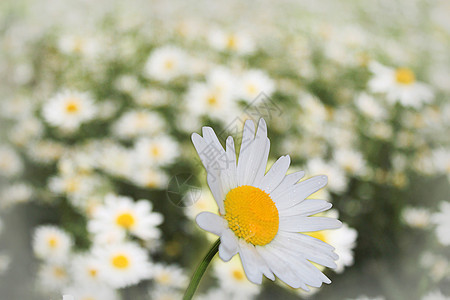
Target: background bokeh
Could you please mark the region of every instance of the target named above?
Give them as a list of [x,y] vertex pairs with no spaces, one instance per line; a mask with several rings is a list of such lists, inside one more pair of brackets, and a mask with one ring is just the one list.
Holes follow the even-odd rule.
[[[74,293],[77,299],[126,299],[179,299],[195,267],[214,239],[195,226],[194,215],[203,210],[218,211],[206,184],[206,175],[189,138],[203,126],[212,126],[222,141],[231,134],[238,143],[244,120],[266,118],[271,146],[269,165],[281,155],[291,155],[291,170],[305,170],[307,177],[326,173],[330,184],[314,197],[330,201],[346,228],[316,235],[336,247],[342,259],[338,271],[324,270],[334,283],[306,293],[266,280],[260,288],[233,274],[243,271],[238,263],[221,264],[218,257],[202,282],[198,294],[205,299],[297,299],[438,299],[450,296],[450,209],[449,205],[450,47],[450,6],[448,1],[386,0],[370,1],[140,1],[62,1],[2,0],[0,6],[0,294],[3,299],[60,299],[63,293]],[[134,273],[134,283],[118,284],[108,276],[90,282],[77,267],[80,257],[98,258],[96,249],[117,244],[132,243],[136,251],[148,255],[148,274]],[[154,233],[128,232],[124,235],[108,225],[120,203],[130,205],[142,199],[151,205],[150,211],[140,208],[141,218],[164,218],[151,226]],[[54,248],[45,244],[45,230],[60,240]],[[108,273],[104,262],[98,259],[99,271]],[[100,222],[104,230],[95,230],[95,222]]]

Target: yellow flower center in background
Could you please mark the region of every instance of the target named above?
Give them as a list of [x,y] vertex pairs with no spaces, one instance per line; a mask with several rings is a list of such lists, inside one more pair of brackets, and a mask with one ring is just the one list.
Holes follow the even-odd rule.
[[236,236],[254,245],[265,245],[272,241],[278,232],[279,222],[279,215],[275,204],[267,193],[260,189],[252,186],[245,185],[232,189],[226,196],[224,202],[225,213],[224,217],[228,222],[229,228],[232,229]]
[[119,269],[124,269],[128,267],[129,265],[129,260],[126,256],[122,255],[117,255],[112,258],[112,262],[113,266]]
[[58,243],[58,240],[54,237],[53,237],[49,239],[48,242],[49,246],[52,248],[53,248],[57,247]]
[[164,67],[168,70],[169,70],[173,69],[174,65],[174,62],[171,60],[167,60],[164,65],[166,66]]
[[66,104],[66,111],[69,113],[75,113],[79,111],[79,104],[77,100],[69,100]]
[[160,156],[161,152],[160,148],[157,146],[152,146],[151,149],[151,155],[154,157],[156,157]]
[[318,239],[322,241],[327,243],[326,235],[324,231],[316,231],[314,232],[310,232],[304,233],[310,236]]
[[401,84],[407,85],[412,84],[415,80],[415,76],[413,72],[410,69],[406,68],[398,68],[395,73],[396,81]]
[[232,273],[232,275],[236,280],[240,280],[244,279],[244,275],[242,271],[238,270],[234,270]]
[[63,268],[59,267],[55,267],[53,270],[54,276],[57,278],[63,278],[67,276],[66,272]]
[[216,105],[218,101],[217,102],[217,98],[213,95],[209,96],[211,97],[208,97],[207,101],[210,106],[212,106]]
[[89,275],[92,277],[96,277],[98,272],[96,269],[90,269],[89,271]]
[[232,49],[232,50],[236,49],[237,44],[236,37],[234,35],[230,35],[229,37],[228,35],[227,42],[227,48]]
[[134,225],[135,221],[133,215],[127,212],[128,213],[123,213],[118,216],[116,220],[116,223],[120,226],[128,229],[132,227]]
[[257,90],[256,86],[253,84],[248,84],[247,86],[247,90],[249,94],[253,95],[256,94]]

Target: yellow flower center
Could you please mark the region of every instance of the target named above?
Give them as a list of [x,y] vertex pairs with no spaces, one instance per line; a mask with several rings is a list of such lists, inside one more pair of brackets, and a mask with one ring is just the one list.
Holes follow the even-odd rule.
[[157,146],[152,146],[150,152],[151,150],[151,154],[153,157],[157,157],[161,155],[161,151],[159,147]]
[[166,273],[164,273],[160,274],[160,275],[156,277],[156,279],[158,283],[167,285],[168,284],[171,282],[171,278],[170,274]]
[[90,276],[92,277],[96,277],[98,272],[96,269],[91,269],[88,271]]
[[55,267],[53,271],[55,277],[58,278],[62,278],[66,277],[66,272],[63,268],[59,267]]
[[218,102],[216,97],[212,95],[209,97],[208,97],[207,101],[210,106],[213,106],[217,104],[217,102]]
[[236,37],[234,35],[230,35],[229,37],[228,35],[227,42],[227,48],[232,49],[236,49],[237,43]]
[[267,193],[256,187],[244,185],[233,189],[226,195],[224,202],[224,206],[226,213],[224,217],[228,222],[229,228],[232,229],[236,236],[245,240],[245,241],[254,245],[265,245],[272,241],[278,232],[279,222],[279,215],[275,204]]
[[50,248],[54,248],[57,247],[58,243],[58,241],[55,237],[51,237],[48,241],[48,243],[50,247]]
[[75,113],[79,111],[79,104],[77,100],[75,99],[73,100],[69,100],[66,104],[66,112],[71,113]]
[[398,68],[395,73],[396,81],[401,84],[407,85],[412,84],[415,80],[415,76],[413,72],[410,69],[406,68]]
[[132,227],[134,225],[135,221],[135,219],[132,214],[131,214],[127,212],[119,215],[116,220],[117,225],[128,229]]
[[253,84],[248,84],[247,86],[247,90],[249,94],[253,95],[256,94],[257,90],[256,86]]
[[166,66],[164,67],[168,70],[169,70],[173,69],[174,65],[174,62],[171,60],[167,60],[164,65]]
[[238,270],[234,270],[232,273],[232,275],[236,280],[240,280],[244,279],[244,275],[242,271]]
[[117,255],[112,258],[112,262],[113,266],[119,269],[124,269],[128,267],[130,263],[128,258],[124,255]]

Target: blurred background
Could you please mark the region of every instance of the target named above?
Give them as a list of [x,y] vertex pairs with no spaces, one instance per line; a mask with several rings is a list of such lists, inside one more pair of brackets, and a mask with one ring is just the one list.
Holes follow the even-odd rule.
[[310,234],[333,245],[340,256],[337,270],[324,270],[334,283],[306,292],[291,289],[266,279],[260,287],[247,281],[238,259],[225,264],[216,258],[199,287],[198,299],[449,299],[450,295],[450,154],[449,150],[450,102],[450,3],[444,0],[310,1],[104,1],[62,1],[4,0],[0,2],[0,290],[3,299],[62,299],[62,294],[71,294],[77,299],[180,299],[194,269],[215,239],[199,229],[193,218],[203,210],[218,211],[206,184],[206,175],[190,140],[190,134],[212,125],[222,142],[231,134],[239,142],[244,120],[266,118],[271,146],[269,165],[282,155],[290,154],[293,164],[290,171],[305,170],[307,177],[325,173],[329,178],[328,186],[313,197],[333,202],[334,211],[330,213],[344,222],[343,228]]

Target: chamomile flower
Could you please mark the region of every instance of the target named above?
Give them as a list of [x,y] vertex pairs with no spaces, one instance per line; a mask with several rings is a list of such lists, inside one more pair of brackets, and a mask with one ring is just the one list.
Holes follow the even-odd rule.
[[73,258],[71,268],[72,273],[75,280],[77,282],[84,285],[91,285],[95,284],[98,285],[102,283],[100,278],[101,266],[100,262],[91,255],[87,254],[82,254],[84,255],[79,255]]
[[330,190],[338,193],[344,191],[347,185],[348,180],[343,171],[336,163],[331,162],[327,162],[320,158],[315,158],[308,161],[306,167],[307,170],[312,173],[320,173],[325,174],[331,178],[329,185]]
[[133,173],[129,179],[134,183],[139,186],[152,189],[156,189],[166,187],[168,182],[168,178],[165,173],[158,169],[143,166],[139,166]]
[[38,272],[38,277],[37,277],[39,285],[46,290],[53,291],[60,291],[70,282],[70,278],[67,266],[65,264],[55,263],[44,263],[40,268]]
[[428,292],[423,298],[422,296],[422,300],[449,300],[450,298],[450,296],[447,296],[443,294],[440,290],[436,290],[434,291]]
[[17,176],[23,169],[23,163],[21,159],[17,153],[10,147],[5,145],[0,145],[0,176],[3,175],[3,176],[12,177]]
[[360,93],[355,99],[355,104],[359,111],[369,118],[376,120],[384,120],[387,116],[387,112],[383,106],[372,96],[366,93]]
[[74,300],[116,300],[120,299],[117,293],[114,289],[104,286],[99,286],[85,285],[87,286],[79,285],[75,285],[64,289],[64,293],[73,297]]
[[148,135],[152,135],[156,133],[161,132],[164,126],[164,122],[162,118],[156,113],[144,110],[134,110],[126,112],[113,124],[112,129],[114,133],[118,136],[122,138],[132,138],[138,136]]
[[150,293],[151,299],[154,300],[175,300],[182,299],[182,295],[179,290],[170,289],[158,287],[156,289],[152,289]]
[[247,278],[254,283],[261,284],[263,274],[274,281],[275,275],[292,287],[308,290],[307,284],[318,288],[323,282],[330,283],[329,279],[309,262],[311,261],[333,268],[337,267],[334,261],[338,258],[333,247],[319,240],[300,233],[321,230],[338,228],[341,224],[337,219],[309,216],[329,209],[332,205],[322,200],[304,200],[311,194],[325,186],[327,182],[327,176],[319,176],[297,183],[304,176],[303,171],[286,175],[290,162],[290,156],[284,156],[277,160],[269,171],[265,174],[269,150],[269,142],[265,120],[261,119],[256,134],[253,121],[249,120],[245,123],[239,159],[237,163],[233,139],[229,137],[226,142],[226,150],[223,149],[213,130],[208,127],[203,127],[203,137],[194,133],[191,138],[208,174],[206,179],[218,205],[220,215],[204,212],[197,216],[196,221],[201,228],[220,236],[219,256],[225,261],[229,261],[233,256],[239,253]]
[[178,144],[174,139],[167,135],[160,135],[150,138],[144,137],[138,140],[135,144],[135,150],[137,162],[140,164],[143,164],[151,166],[157,166],[166,165],[172,163],[179,154],[179,148]]
[[253,40],[247,35],[241,32],[227,32],[216,28],[211,30],[208,36],[208,40],[211,46],[216,49],[220,51],[225,51],[234,52],[240,54],[249,54],[253,52],[255,48]]
[[93,219],[89,222],[88,227],[91,232],[96,234],[113,230],[126,231],[133,235],[145,240],[156,238],[160,236],[160,231],[155,227],[162,223],[163,219],[162,215],[158,213],[152,212],[152,204],[147,200],[141,200],[134,202],[131,198],[123,196],[118,196],[111,194],[106,196],[104,205],[96,209],[93,215]]
[[57,127],[66,132],[76,131],[81,124],[93,119],[97,111],[97,109],[91,97],[86,93],[75,91],[66,90],[57,94],[43,105],[42,112],[44,119],[51,125]]
[[430,211],[425,208],[411,207],[405,207],[403,211],[402,212],[402,218],[405,223],[410,226],[414,228],[425,228],[429,226],[430,224],[430,220],[431,216]]
[[264,72],[260,70],[249,70],[242,75],[239,82],[238,92],[240,97],[245,100],[250,101],[254,100],[257,96],[263,93],[268,96],[269,96],[274,92],[275,88],[275,84],[273,80]]
[[21,182],[17,182],[3,189],[0,195],[1,202],[0,203],[0,208],[5,208],[13,206],[17,204],[22,203],[29,201],[33,194],[33,188],[29,185]]
[[260,286],[248,281],[243,267],[241,261],[235,256],[228,262],[224,262],[220,260],[216,260],[214,263],[214,271],[215,275],[218,279],[219,284],[223,290],[228,290],[230,299],[250,299],[257,295],[261,290]]
[[46,261],[52,261],[59,262],[66,261],[69,255],[73,243],[72,239],[66,232],[62,230],[58,227],[51,225],[44,225],[37,228],[34,233],[33,242],[33,248],[34,252],[37,257]]
[[185,74],[188,63],[188,58],[185,52],[177,47],[171,46],[166,46],[159,48],[155,49],[150,55],[145,65],[144,73],[148,78],[153,79],[164,82],[168,82],[184,74]]
[[163,287],[168,289],[171,288],[184,288],[187,283],[187,277],[184,273],[183,269],[175,265],[171,265],[155,264],[152,268],[152,278],[155,282],[158,287]]
[[440,211],[435,213],[431,216],[431,219],[434,224],[436,224],[436,234],[438,239],[440,243],[447,246],[450,245],[450,202],[442,202],[440,206]]
[[112,287],[117,288],[121,288],[136,284],[140,281],[149,278],[151,274],[151,265],[149,261],[148,256],[144,249],[135,244],[127,241],[126,243],[110,245],[106,247],[100,247],[93,249],[94,255],[101,265],[100,273],[104,281]]
[[355,150],[351,149],[339,149],[334,152],[334,157],[336,162],[338,166],[344,170],[350,175],[362,175],[365,171],[366,162],[363,157],[361,153]]
[[416,76],[411,69],[402,67],[396,69],[384,66],[376,62],[372,62],[369,66],[370,71],[373,73],[373,77],[368,83],[369,88],[372,92],[379,93],[385,93],[388,101],[393,104],[397,102],[404,106],[408,106],[416,108],[420,108],[424,104],[429,103],[433,100],[434,94],[430,87],[423,83],[417,81]]

